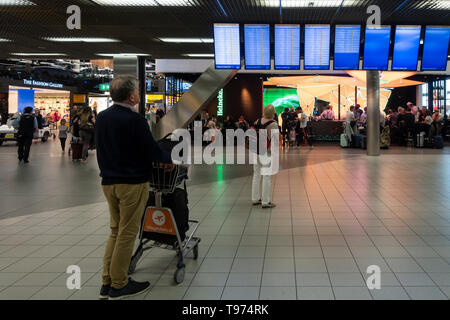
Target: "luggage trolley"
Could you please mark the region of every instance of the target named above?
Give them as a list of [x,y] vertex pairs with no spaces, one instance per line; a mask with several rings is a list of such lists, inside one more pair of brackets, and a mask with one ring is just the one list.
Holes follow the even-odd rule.
[[170,165],[158,163],[153,166],[151,174],[150,185],[150,197],[154,196],[155,200],[155,206],[148,206],[145,211],[142,220],[139,236],[139,245],[131,259],[129,270],[129,274],[133,273],[139,260],[144,252],[152,248],[159,248],[172,250],[176,251],[178,256],[177,269],[174,275],[174,281],[178,284],[183,282],[185,274],[184,256],[192,251],[194,259],[198,259],[198,245],[201,239],[194,236],[199,224],[197,220],[188,220],[189,227],[194,226],[194,228],[189,236],[186,234],[184,239],[181,238],[185,233],[179,231],[175,217],[171,209],[162,207],[162,196],[173,193],[176,187],[184,182],[187,177],[187,168],[179,165]]

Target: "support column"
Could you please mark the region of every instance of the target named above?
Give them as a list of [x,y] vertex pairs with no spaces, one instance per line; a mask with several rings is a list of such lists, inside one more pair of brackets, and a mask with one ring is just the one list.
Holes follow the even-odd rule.
[[380,98],[380,84],[379,71],[367,71],[367,80],[366,84],[367,88],[367,156],[380,156],[380,108],[379,104]]
[[135,78],[139,80],[140,88],[141,102],[139,106],[138,112],[144,115],[145,113],[145,98],[146,94],[145,87],[146,89],[145,76],[145,57],[131,56],[114,56],[114,76],[130,76]]
[[8,107],[9,97],[9,88],[8,84],[0,79],[0,109],[1,121],[0,125],[6,124],[8,117],[9,105]]

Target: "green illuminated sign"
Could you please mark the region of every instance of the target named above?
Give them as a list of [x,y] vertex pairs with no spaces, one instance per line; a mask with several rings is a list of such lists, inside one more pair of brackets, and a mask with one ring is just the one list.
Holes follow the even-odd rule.
[[223,89],[220,89],[218,93],[217,100],[218,101],[217,106],[217,116],[223,116],[224,102]]
[[99,90],[102,91],[109,91],[110,89],[110,84],[108,83],[103,83],[105,84],[100,84],[99,86]]

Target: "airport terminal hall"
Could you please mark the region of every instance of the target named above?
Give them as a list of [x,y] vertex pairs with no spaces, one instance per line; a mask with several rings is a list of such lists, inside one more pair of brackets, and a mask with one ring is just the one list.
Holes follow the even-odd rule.
[[0,0],[0,303],[12,306],[12,300],[49,310],[48,303],[93,303],[106,309],[138,306],[162,312],[170,319],[240,318],[275,319],[283,312],[295,313],[319,299],[318,307],[335,300],[428,300],[450,301],[450,0]]

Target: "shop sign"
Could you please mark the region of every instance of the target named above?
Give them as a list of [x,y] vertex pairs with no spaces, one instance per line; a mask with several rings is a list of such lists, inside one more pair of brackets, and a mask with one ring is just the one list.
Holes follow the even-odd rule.
[[164,98],[165,97],[161,94],[147,94],[146,97],[146,103],[150,103],[163,102]]
[[85,103],[86,101],[86,95],[82,94],[74,94],[73,97],[73,103],[79,103],[77,104]]
[[109,91],[110,89],[110,84],[108,83],[103,83],[105,84],[100,84],[99,86],[99,90],[102,91]]
[[218,93],[217,100],[218,101],[217,106],[217,116],[223,116],[224,99],[223,94],[224,89],[220,89]]
[[63,88],[63,84],[48,82],[34,80],[30,80],[24,79],[23,81],[25,85],[36,86],[46,87],[55,88]]

